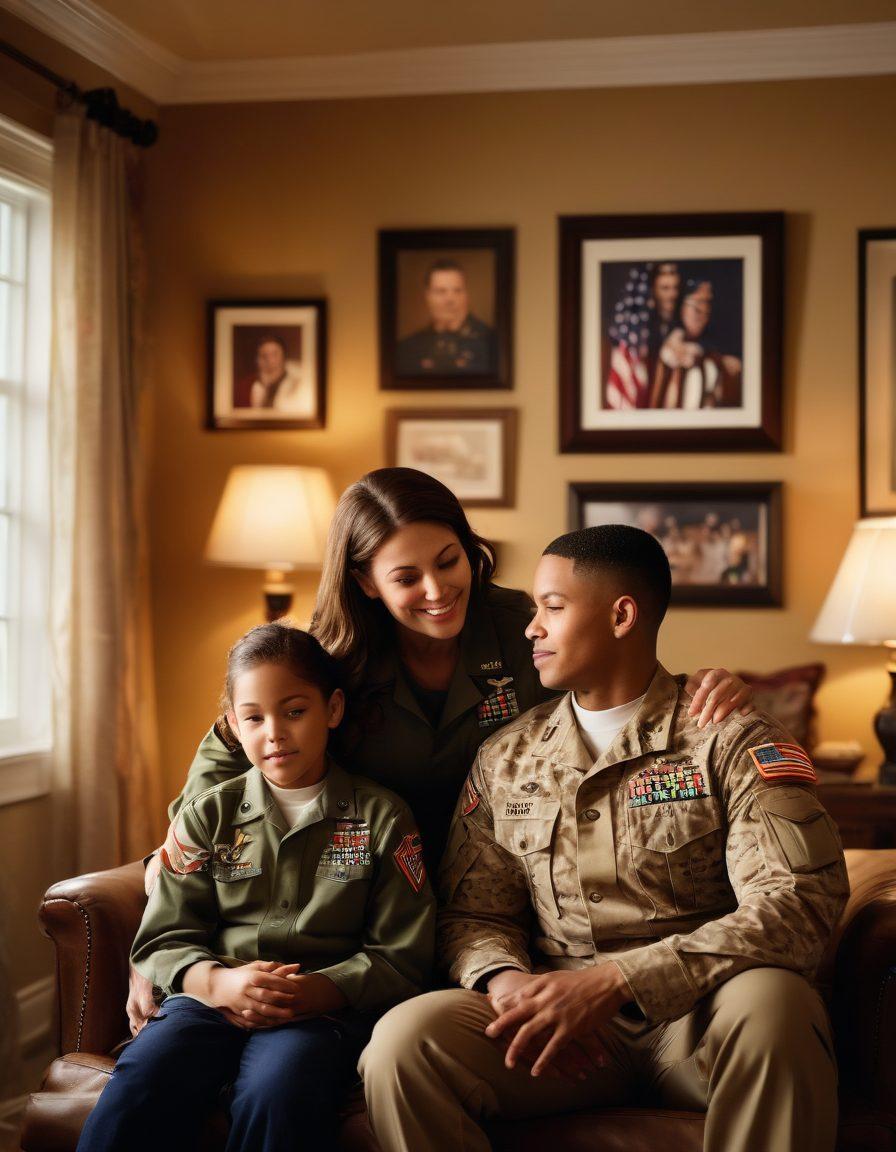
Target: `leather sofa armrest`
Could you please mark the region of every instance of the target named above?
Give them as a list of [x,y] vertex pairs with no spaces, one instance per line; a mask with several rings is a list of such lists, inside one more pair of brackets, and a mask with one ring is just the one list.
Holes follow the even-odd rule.
[[850,851],[846,853],[852,894],[838,925],[828,953],[832,986],[830,1008],[837,1042],[841,1084],[848,1095],[890,1113],[896,1096],[896,851]]
[[109,870],[77,877],[54,884],[45,895],[38,914],[42,929],[55,945],[57,989],[59,1013],[57,1038],[60,1052],[107,1053],[129,1034],[126,1013],[129,953],[145,904],[142,861]]

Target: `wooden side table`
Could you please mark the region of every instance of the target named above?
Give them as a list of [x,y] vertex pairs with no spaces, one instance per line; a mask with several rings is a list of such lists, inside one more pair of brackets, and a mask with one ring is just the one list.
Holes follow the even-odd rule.
[[817,787],[818,797],[839,828],[844,848],[876,849],[896,847],[896,787],[887,787],[869,783],[819,783]]

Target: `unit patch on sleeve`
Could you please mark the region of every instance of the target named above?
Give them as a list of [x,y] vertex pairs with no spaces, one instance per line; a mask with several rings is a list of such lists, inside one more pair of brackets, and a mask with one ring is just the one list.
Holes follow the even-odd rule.
[[659,763],[643,769],[628,781],[628,807],[633,808],[655,804],[703,798],[710,795],[703,769],[691,763],[660,761]]
[[399,846],[393,854],[396,864],[415,892],[419,893],[423,887],[426,877],[422,845],[419,833],[415,832],[404,837]]
[[747,749],[759,773],[764,780],[771,782],[786,780],[813,783],[817,783],[817,776],[812,761],[800,745],[789,743],[769,743]]
[[320,859],[320,865],[329,867],[344,868],[356,866],[371,866],[370,842],[370,828],[366,821],[338,820]]
[[499,679],[488,679],[486,683],[495,689],[493,693],[481,701],[477,708],[478,726],[484,727],[503,722],[519,715],[519,707],[515,691],[511,686],[513,677],[503,677]]
[[177,821],[173,821],[169,827],[165,842],[160,851],[161,862],[166,871],[178,875],[186,875],[205,869],[210,855],[209,851],[198,847],[178,838],[175,827]]

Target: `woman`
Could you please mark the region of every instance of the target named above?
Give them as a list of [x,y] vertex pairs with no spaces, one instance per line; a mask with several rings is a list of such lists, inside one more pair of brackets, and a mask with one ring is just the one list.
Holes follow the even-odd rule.
[[[532,603],[527,593],[493,585],[494,547],[473,532],[458,501],[448,488],[425,473],[403,467],[372,471],[345,491],[333,517],[311,630],[328,652],[345,662],[348,672],[349,715],[332,747],[335,758],[396,792],[409,804],[419,824],[429,869],[435,873],[458,793],[481,742],[508,721],[555,694],[541,686],[524,631],[532,616]],[[199,746],[183,792],[168,809],[172,820],[185,801],[230,776],[249,770],[248,759],[222,716]],[[696,691],[691,711],[705,723],[749,702],[752,690],[723,670],[716,670],[687,685]],[[133,1030],[142,1020],[138,999],[151,1011],[146,989],[134,976],[128,1008]],[[149,866],[146,881],[150,887],[157,869]]]

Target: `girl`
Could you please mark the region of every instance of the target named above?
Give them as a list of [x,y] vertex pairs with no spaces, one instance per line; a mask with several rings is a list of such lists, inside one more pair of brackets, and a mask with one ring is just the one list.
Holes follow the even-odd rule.
[[344,703],[339,664],[308,634],[278,623],[252,629],[229,653],[224,711],[251,767],[194,796],[183,805],[159,854],[161,869],[133,947],[132,962],[165,995],[159,1012],[124,1052],[82,1134],[78,1152],[196,1149],[202,1125],[224,1086],[232,1085],[228,1152],[326,1147],[332,1138],[339,1097],[350,1079],[373,1022],[385,1009],[423,990],[428,983],[433,953],[434,902],[424,869],[419,835],[408,808],[385,788],[344,772],[327,757],[328,737],[342,719]]

